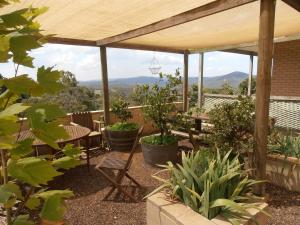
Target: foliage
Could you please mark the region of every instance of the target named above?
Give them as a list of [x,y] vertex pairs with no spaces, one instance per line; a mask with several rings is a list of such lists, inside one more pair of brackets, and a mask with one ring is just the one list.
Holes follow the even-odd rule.
[[269,152],[283,155],[287,157],[293,157],[300,158],[300,138],[299,136],[295,136],[291,133],[288,135],[283,135],[276,131],[275,131],[270,135],[269,140],[269,145],[268,143]]
[[[80,150],[68,145],[62,150],[55,141],[62,138],[67,138],[67,134],[63,128],[59,126],[58,118],[66,115],[57,105],[39,104],[32,105],[17,102],[24,95],[37,97],[46,94],[54,94],[62,90],[63,86],[60,81],[61,75],[60,71],[54,70],[50,68],[41,67],[37,69],[37,77],[36,81],[32,79],[26,74],[18,75],[18,70],[20,65],[33,68],[33,59],[29,54],[31,50],[41,47],[45,41],[45,37],[40,32],[40,27],[39,23],[35,21],[36,17],[45,12],[46,8],[34,8],[30,7],[11,12],[4,15],[0,15],[0,63],[6,63],[10,60],[14,63],[15,69],[15,73],[13,77],[4,79],[0,79],[0,87],[5,87],[4,92],[0,94],[0,133],[1,171],[2,184],[0,187],[0,203],[6,215],[6,221],[8,225],[25,224],[33,224],[32,218],[40,213],[37,220],[43,220],[58,221],[62,220],[65,208],[63,203],[63,199],[72,196],[72,192],[68,190],[54,191],[47,191],[47,183],[57,176],[63,174],[57,170],[62,168],[67,169],[78,165],[78,156]],[[28,139],[17,141],[23,126],[24,120],[19,121],[18,115],[24,115],[27,117],[28,125],[35,136],[55,149],[64,153],[63,158],[41,156],[35,157],[33,153],[32,145],[33,139]],[[10,1],[0,0],[0,7],[16,1]],[[13,75],[9,73],[6,77]]]
[[257,208],[260,199],[252,194],[252,189],[254,185],[260,182],[249,179],[246,171],[242,170],[242,166],[239,161],[237,156],[231,160],[229,158],[230,151],[222,158],[218,151],[215,156],[209,151],[201,150],[195,153],[192,152],[188,154],[182,153],[182,165],[177,164],[176,166],[170,161],[167,166],[161,166],[166,169],[161,171],[169,171],[170,178],[166,180],[157,176],[158,172],[153,177],[164,183],[160,187],[148,195],[151,195],[165,189],[174,197],[197,212],[209,219],[213,218],[220,214],[229,220],[233,224],[240,224],[239,220],[243,218],[248,219],[250,216],[246,209]]
[[198,85],[196,84],[192,84],[189,91],[190,100],[189,101],[189,106],[192,107],[196,106],[198,101]]
[[132,118],[132,114],[131,113],[128,109],[129,103],[122,98],[121,97],[113,103],[111,109],[112,113],[115,114],[118,119],[123,123],[125,123],[128,119]]
[[254,129],[254,123],[255,119],[254,116],[255,106],[253,100],[249,97],[245,97],[239,96],[237,101],[230,103],[222,103],[215,106],[209,113],[210,122],[214,125],[214,131],[211,137],[211,141],[216,147],[221,149],[227,152],[227,151],[232,149],[234,153],[238,152],[243,153],[243,149],[247,151],[248,147],[252,144]]
[[176,137],[172,135],[164,135],[163,137],[155,135],[150,135],[152,136],[147,136],[142,139],[142,142],[147,144],[156,145],[170,145],[176,143],[178,141]]
[[224,81],[224,83],[223,83],[221,88],[222,92],[222,94],[228,95],[232,95],[234,94],[234,90],[233,88],[228,81]]
[[[239,88],[239,93],[242,95],[247,95],[248,93],[248,80],[249,80],[247,77],[246,79],[242,81],[239,85],[238,90]],[[251,92],[253,95],[256,91],[256,79],[254,78],[252,78],[251,87]]]
[[94,90],[90,89],[90,88],[78,86],[78,82],[75,77],[75,75],[68,71],[62,71],[62,78],[60,78],[60,82],[65,88],[61,90],[55,94],[45,94],[41,96],[35,97],[31,96],[30,98],[23,101],[24,103],[35,104],[45,103],[50,104],[56,104],[60,106],[63,110],[70,113],[73,112],[88,111],[97,110],[100,108],[100,104],[101,100],[99,95],[95,94]]
[[116,123],[108,127],[109,130],[114,131],[129,131],[136,130],[138,129],[138,125],[135,123],[121,122],[117,122],[119,123]]
[[168,74],[164,74],[160,73],[158,82],[151,86],[147,85],[139,86],[139,84],[136,88],[134,97],[135,101],[142,105],[143,105],[143,113],[146,119],[149,119],[153,121],[155,125],[160,131],[160,139],[161,141],[157,143],[162,145],[166,135],[167,136],[170,135],[170,128],[169,124],[172,120],[172,113],[176,108],[174,102],[177,98],[178,92],[178,87],[181,83],[181,78],[178,70],[176,70],[175,75]]

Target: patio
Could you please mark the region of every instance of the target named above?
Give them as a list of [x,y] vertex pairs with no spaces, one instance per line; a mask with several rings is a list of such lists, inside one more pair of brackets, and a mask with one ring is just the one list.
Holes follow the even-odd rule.
[[[185,2],[177,0],[155,1],[133,0],[123,4],[118,1],[102,2],[96,0],[71,2],[48,0],[34,1],[34,7],[48,6],[50,10],[28,8],[23,11],[15,11],[28,5],[31,1],[27,0],[14,4],[9,1],[0,1],[1,53],[1,62],[7,63],[11,60],[14,64],[14,75],[0,80],[1,95],[0,104],[0,143],[2,184],[0,188],[1,216],[5,217],[8,225],[23,224],[60,225],[66,223],[84,225],[153,225],[197,225],[204,221],[208,224],[250,224],[257,219],[266,220],[268,212],[272,215],[266,223],[272,225],[296,225],[300,217],[300,135],[278,133],[274,128],[277,119],[269,116],[274,44],[300,40],[300,3],[296,0],[226,0],[190,0]],[[34,68],[33,59],[29,55],[31,50],[42,47],[46,35],[49,43],[96,47],[100,52],[103,107],[101,111],[66,114],[57,105],[45,104],[25,104],[22,96],[54,95],[64,88],[60,71],[42,66],[37,69],[36,80],[18,72],[19,65]],[[178,70],[172,75],[160,75],[159,83],[136,86],[136,97],[141,106],[131,107],[123,98],[111,105],[109,89],[109,63],[107,57],[107,48],[121,48],[181,54],[183,61],[182,81]],[[203,81],[204,53],[217,50],[248,55],[250,60],[247,96],[241,96],[229,103],[217,104],[203,117],[204,96]],[[195,113],[188,113],[189,81],[189,54],[199,54],[198,107]],[[159,210],[157,215],[151,214],[143,197],[161,185],[168,191],[163,193],[170,215]],[[253,74],[253,58],[258,55],[257,83],[255,97],[251,93],[251,82]],[[170,175],[162,174],[159,182],[150,176],[159,170],[153,165],[166,164]],[[109,200],[103,200],[111,184],[118,190],[139,203],[133,203],[119,193],[111,195]],[[196,119],[201,122],[205,116],[209,124],[203,143],[201,129],[196,129]],[[183,218],[192,217],[196,223],[189,222],[189,218],[182,222],[175,221],[178,204],[185,209]],[[189,144],[186,149],[179,145],[173,129],[184,133],[184,137]],[[125,177],[141,182],[141,189],[129,187]],[[90,150],[95,143],[102,153],[90,159]],[[131,165],[129,148],[139,144],[137,153],[133,153],[136,148],[132,147],[133,160]],[[52,153],[40,151],[40,146],[52,149]],[[177,102],[180,88],[182,88],[182,102]],[[152,209],[164,209],[157,201]],[[98,172],[103,170],[107,172],[106,179]],[[36,16],[40,18],[41,30],[35,20]],[[102,139],[112,151],[103,148]],[[127,152],[119,151],[118,146],[127,148]],[[115,177],[109,169],[115,169],[118,173]],[[269,180],[270,184],[264,184],[261,180]],[[263,209],[268,207],[264,200],[270,205],[266,213]],[[80,165],[80,159],[89,166]],[[64,200],[68,208],[64,212]],[[129,176],[128,171],[133,175],[134,179]],[[194,136],[200,137],[195,142]]]
[[[90,174],[87,173],[84,165],[66,172],[51,185],[52,188],[62,189],[69,188],[73,190],[75,194],[74,198],[66,201],[68,210],[65,216],[67,222],[73,225],[98,225],[102,224],[117,225],[146,225],[146,200],[137,203],[121,200],[120,196],[112,195],[109,201],[102,201],[109,189],[109,183],[95,170],[91,170]],[[299,220],[300,212],[300,193],[287,191],[283,189],[269,184],[266,189],[269,200],[270,212],[272,216],[268,221],[268,225],[296,225],[295,221]],[[135,178],[144,186],[141,192],[135,192],[141,194],[137,197],[141,198],[159,186],[159,182],[150,176],[159,170],[159,168],[148,166],[144,164],[141,150],[140,148],[134,156],[133,163],[130,171]],[[119,152],[113,152],[111,153],[122,158],[127,157],[129,153]],[[101,155],[92,159],[92,165],[95,165],[105,155]]]

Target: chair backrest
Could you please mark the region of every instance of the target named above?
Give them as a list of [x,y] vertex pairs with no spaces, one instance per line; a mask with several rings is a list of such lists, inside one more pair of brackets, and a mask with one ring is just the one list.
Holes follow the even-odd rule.
[[89,112],[77,112],[72,114],[71,115],[71,121],[81,126],[89,128],[90,130],[94,130],[93,120],[92,118],[92,114]]
[[129,156],[128,158],[124,169],[127,170],[130,168],[133,156],[137,148],[137,146],[138,144],[143,131],[143,125],[139,130],[135,140]]

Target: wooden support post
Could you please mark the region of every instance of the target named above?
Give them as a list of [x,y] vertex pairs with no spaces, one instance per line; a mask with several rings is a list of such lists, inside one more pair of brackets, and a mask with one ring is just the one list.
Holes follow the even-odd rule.
[[104,118],[105,124],[108,125],[110,124],[109,105],[109,95],[108,80],[107,61],[106,47],[102,46],[100,46],[100,56],[101,62],[102,80],[102,88],[103,100]]
[[253,55],[250,55],[249,68],[248,84],[248,96],[251,96],[252,94],[252,86],[253,70],[253,59],[254,59]]
[[[254,151],[256,171],[256,178],[259,180],[264,180],[266,177],[266,167],[267,145],[267,139],[269,127],[269,105],[271,85],[271,74],[272,66],[273,46],[274,32],[275,12],[275,8],[276,0],[261,0],[260,5],[260,22],[259,26],[258,59],[257,84],[256,97],[256,106],[255,113],[256,111],[255,132],[255,147]],[[260,194],[263,194],[265,190],[265,185],[258,185],[256,192]]]
[[203,104],[203,99],[204,101],[203,96],[204,98],[203,93],[203,81],[204,69],[203,71],[204,67],[204,53],[202,52],[200,53],[199,54],[199,67],[198,84],[198,108],[202,108]]
[[187,112],[188,108],[188,55],[189,57],[188,51],[185,51],[184,54],[184,64],[183,81],[183,111],[186,112]]

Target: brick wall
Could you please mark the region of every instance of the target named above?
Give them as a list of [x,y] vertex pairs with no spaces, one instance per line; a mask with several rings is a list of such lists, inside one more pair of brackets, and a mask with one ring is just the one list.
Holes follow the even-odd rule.
[[278,43],[275,44],[274,54],[273,71],[272,78],[271,95],[276,96],[300,96],[300,40],[295,40],[297,41],[293,41]]

